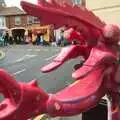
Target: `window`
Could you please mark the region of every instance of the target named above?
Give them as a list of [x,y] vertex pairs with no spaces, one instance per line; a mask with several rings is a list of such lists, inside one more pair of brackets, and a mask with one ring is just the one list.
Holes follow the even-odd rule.
[[0,17],[0,27],[5,27],[6,25],[5,21],[5,17]]
[[34,24],[35,23],[40,23],[40,19],[37,17],[33,17]]
[[16,16],[15,19],[15,25],[20,25],[21,24],[21,20],[20,16]]
[[28,24],[35,24],[40,23],[40,19],[38,17],[28,16],[27,21]]
[[33,17],[32,16],[28,16],[27,19],[27,24],[32,24],[33,22]]

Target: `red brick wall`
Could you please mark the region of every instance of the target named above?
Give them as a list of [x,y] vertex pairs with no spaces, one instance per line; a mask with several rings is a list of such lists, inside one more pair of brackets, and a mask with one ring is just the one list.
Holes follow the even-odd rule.
[[6,19],[6,24],[8,28],[21,27],[26,27],[27,25],[27,15],[20,15],[21,19],[21,24],[17,25],[15,23],[15,16],[7,16]]

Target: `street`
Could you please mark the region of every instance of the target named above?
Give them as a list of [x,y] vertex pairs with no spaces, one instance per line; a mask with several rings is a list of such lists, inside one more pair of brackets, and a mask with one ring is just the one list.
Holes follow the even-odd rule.
[[60,51],[61,48],[51,47],[32,46],[30,45],[25,45],[21,46],[10,46],[7,48],[3,48],[3,52],[4,51],[6,55],[5,58],[1,61],[0,62],[0,67],[3,68],[15,77],[17,81],[26,82],[28,82],[34,79],[38,79],[38,82],[42,88],[51,93],[55,93],[66,86],[67,86],[73,82],[72,80],[72,76],[73,66],[76,62],[75,61],[77,60],[72,60],[66,63],[58,69],[57,70],[50,73],[45,74],[41,73],[40,68],[48,63],[54,59]]
[[[24,45],[12,45],[14,46],[10,46],[2,48],[1,48],[5,53],[6,55],[4,59],[0,61],[0,67],[5,69],[7,71],[12,75],[14,76],[17,81],[24,82],[28,82],[36,78],[41,88],[43,88],[46,92],[51,93],[55,93],[58,91],[71,84],[74,80],[72,80],[72,76],[73,66],[74,64],[79,63],[79,59],[75,60],[72,60],[67,62],[62,66],[55,71],[54,71],[50,73],[44,74],[40,72],[40,68],[48,63],[54,59],[60,51],[61,48],[59,47],[44,47],[40,46]],[[80,119],[80,118],[76,117],[69,118],[69,117],[65,119],[77,120]]]

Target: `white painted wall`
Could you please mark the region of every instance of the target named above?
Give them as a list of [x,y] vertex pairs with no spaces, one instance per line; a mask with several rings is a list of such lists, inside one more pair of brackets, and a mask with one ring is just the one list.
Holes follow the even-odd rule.
[[86,0],[86,4],[88,8],[93,9],[94,8],[98,8],[110,6],[116,5],[120,5],[120,0]]
[[[104,21],[108,23],[111,23],[120,24],[120,0],[98,0],[100,1],[96,0],[86,0],[86,5],[88,9],[92,9],[94,13],[98,16]],[[100,8],[102,9],[99,9]]]

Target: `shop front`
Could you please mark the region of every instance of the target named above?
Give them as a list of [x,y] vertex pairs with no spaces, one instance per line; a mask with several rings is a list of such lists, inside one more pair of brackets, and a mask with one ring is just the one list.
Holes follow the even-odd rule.
[[32,26],[31,28],[27,28],[32,30],[32,32],[33,36],[37,34],[39,34],[43,37],[44,41],[51,42],[53,41],[54,37],[54,27],[51,25],[45,25],[41,26]]

